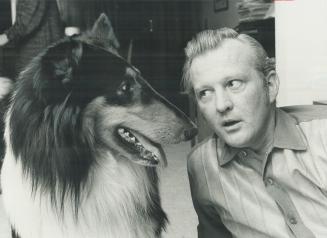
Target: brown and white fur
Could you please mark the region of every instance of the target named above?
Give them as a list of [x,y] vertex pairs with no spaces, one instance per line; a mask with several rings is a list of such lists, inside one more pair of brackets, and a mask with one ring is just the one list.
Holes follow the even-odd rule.
[[158,186],[157,166],[163,165],[167,162],[160,144],[177,143],[191,138],[195,132],[194,124],[180,111],[162,97],[145,81],[137,70],[118,55],[114,44],[106,45],[110,39],[103,39],[104,33],[112,33],[108,20],[103,14],[89,34],[67,38],[51,46],[33,60],[26,70],[21,73],[14,89],[5,123],[5,133],[6,151],[1,175],[4,205],[13,228],[21,238],[149,238],[160,237],[168,218],[161,207]]

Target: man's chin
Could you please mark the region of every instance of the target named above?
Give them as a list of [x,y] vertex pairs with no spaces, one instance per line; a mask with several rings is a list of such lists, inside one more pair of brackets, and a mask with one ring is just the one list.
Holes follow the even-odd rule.
[[227,144],[232,147],[237,148],[244,148],[249,146],[249,140],[248,140],[245,138],[241,137],[238,135],[232,135],[234,136],[229,135],[224,138],[222,138],[225,142]]
[[244,143],[240,143],[228,142],[224,142],[231,147],[236,148],[243,148],[247,147]]

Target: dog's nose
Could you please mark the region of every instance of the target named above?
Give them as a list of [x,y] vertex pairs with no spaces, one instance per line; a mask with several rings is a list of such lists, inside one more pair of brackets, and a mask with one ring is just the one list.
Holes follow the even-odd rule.
[[184,132],[184,140],[186,141],[192,139],[198,132],[197,128],[194,128],[186,130]]

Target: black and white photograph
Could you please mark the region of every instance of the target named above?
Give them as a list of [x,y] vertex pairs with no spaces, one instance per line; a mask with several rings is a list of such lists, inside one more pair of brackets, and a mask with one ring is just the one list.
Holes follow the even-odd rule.
[[327,238],[327,52],[327,0],[12,0],[0,0],[0,238]]

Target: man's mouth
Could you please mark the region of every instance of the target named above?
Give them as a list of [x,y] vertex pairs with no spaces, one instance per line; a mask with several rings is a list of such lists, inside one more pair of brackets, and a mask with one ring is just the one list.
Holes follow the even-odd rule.
[[145,136],[140,134],[135,131],[131,131],[130,129],[119,127],[117,130],[118,137],[128,148],[132,153],[130,159],[134,162],[140,164],[144,166],[157,166],[162,159],[166,165],[166,159],[161,146],[155,143]]
[[228,121],[224,121],[222,124],[223,127],[227,129],[232,129],[236,128],[241,121],[239,120],[226,120]]

